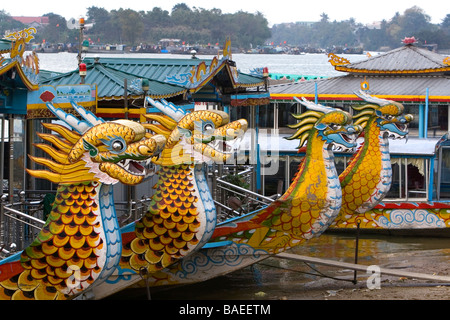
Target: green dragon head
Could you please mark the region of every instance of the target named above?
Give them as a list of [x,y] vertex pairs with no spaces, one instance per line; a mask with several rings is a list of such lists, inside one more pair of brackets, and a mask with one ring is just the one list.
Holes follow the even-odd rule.
[[370,104],[359,106],[352,106],[353,109],[361,112],[354,116],[355,120],[355,124],[359,124],[365,128],[367,127],[367,123],[371,120],[375,121],[376,124],[380,131],[381,136],[397,139],[401,139],[406,137],[408,133],[408,123],[413,120],[413,116],[410,114],[404,114],[404,106],[400,103],[394,101],[382,99],[371,96],[364,92],[361,91],[354,94]]
[[222,111],[214,110],[199,110],[187,113],[173,104],[161,99],[160,103],[147,97],[147,101],[164,113],[163,115],[155,114],[148,114],[144,116],[155,123],[147,123],[141,124],[154,133],[163,135],[168,140],[160,156],[153,158],[153,162],[158,165],[169,166],[181,164],[206,162],[213,161],[217,163],[225,163],[234,151],[233,144],[244,134],[247,129],[247,122],[244,118],[230,123],[228,114]]

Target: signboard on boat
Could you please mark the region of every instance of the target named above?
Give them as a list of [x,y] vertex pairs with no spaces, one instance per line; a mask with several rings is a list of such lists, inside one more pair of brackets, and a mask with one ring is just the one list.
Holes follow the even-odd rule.
[[90,111],[95,112],[97,104],[97,89],[95,84],[79,84],[77,85],[64,85],[56,86],[46,85],[40,86],[38,90],[28,94],[27,101],[27,116],[30,118],[43,118],[52,117],[48,109],[46,104],[50,102],[60,108],[69,110],[72,109],[71,102],[75,102]]

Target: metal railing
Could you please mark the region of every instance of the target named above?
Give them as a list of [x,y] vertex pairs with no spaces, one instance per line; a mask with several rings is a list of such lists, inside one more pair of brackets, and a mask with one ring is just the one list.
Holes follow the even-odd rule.
[[[252,178],[250,177],[254,174],[252,166],[228,166],[224,168],[225,174],[215,180],[216,194],[218,194],[214,202],[219,209],[218,220],[220,222],[230,218],[243,215],[263,208],[267,206],[281,195],[277,194],[269,197],[257,193],[239,184],[244,184],[251,185]],[[230,175],[239,178],[240,183],[236,184],[226,180]]]

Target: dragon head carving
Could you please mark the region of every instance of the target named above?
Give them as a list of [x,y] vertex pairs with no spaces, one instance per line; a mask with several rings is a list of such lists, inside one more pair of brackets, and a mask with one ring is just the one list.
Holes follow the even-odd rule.
[[310,110],[298,115],[293,115],[299,122],[293,125],[289,125],[290,128],[299,129],[293,135],[287,138],[289,140],[300,139],[299,148],[303,146],[305,141],[315,136],[320,137],[330,147],[337,151],[345,151],[353,149],[356,145],[356,139],[358,135],[362,130],[361,126],[352,124],[352,116],[347,112],[339,109],[323,106],[309,101],[304,98],[300,100],[294,97],[295,100]]
[[394,101],[382,99],[371,96],[361,90],[360,92],[354,92],[358,97],[369,103],[361,106],[352,106],[353,109],[361,112],[354,116],[355,120],[355,124],[359,124],[366,128],[369,119],[374,117],[381,134],[388,137],[396,139],[401,139],[406,137],[408,133],[408,123],[413,120],[413,116],[410,114],[404,114],[404,106],[400,103]]
[[47,107],[73,130],[59,124],[43,123],[45,127],[60,135],[38,133],[43,140],[51,142],[53,146],[46,144],[36,144],[36,146],[44,151],[52,157],[54,161],[48,159],[29,156],[33,161],[48,167],[52,171],[40,170],[26,170],[33,176],[47,179],[55,183],[68,183],[88,181],[96,181],[107,184],[114,184],[120,181],[125,184],[134,185],[142,182],[146,175],[146,169],[139,162],[145,161],[158,154],[162,149],[166,141],[165,137],[161,135],[146,137],[146,130],[141,124],[127,120],[119,120],[106,122],[72,102],[74,109],[86,120],[80,120],[74,116],[66,113],[61,108],[56,108],[50,103]]
[[157,123],[147,123],[141,124],[150,131],[166,136],[167,142],[160,156],[152,159],[155,164],[167,166],[182,164],[193,163],[210,162],[225,163],[229,157],[233,154],[235,142],[244,134],[247,129],[247,120],[241,119],[229,123],[229,115],[223,111],[213,110],[199,110],[187,113],[175,105],[164,100],[159,101],[155,101],[147,97],[147,101],[164,113],[164,115],[152,114],[145,115],[146,118]]

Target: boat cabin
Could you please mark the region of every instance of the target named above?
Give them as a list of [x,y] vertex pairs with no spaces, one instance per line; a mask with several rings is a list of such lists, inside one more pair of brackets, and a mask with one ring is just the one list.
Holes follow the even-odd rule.
[[[389,146],[392,170],[392,183],[391,188],[383,201],[450,201],[450,142],[448,133],[439,138],[431,138],[423,139],[415,137],[399,140],[389,140]],[[288,188],[300,163],[305,155],[304,148],[297,149],[298,141],[294,140],[286,140],[287,134],[272,135],[269,131],[259,130],[259,158],[261,165],[262,194],[269,196],[282,193],[284,189]],[[334,152],[338,174],[344,171],[353,153]],[[250,136],[248,133],[244,138],[241,152],[243,157],[249,154],[250,146]],[[358,142],[362,143],[362,138],[358,138]]]

